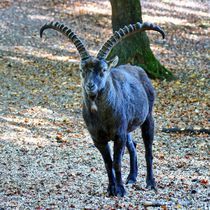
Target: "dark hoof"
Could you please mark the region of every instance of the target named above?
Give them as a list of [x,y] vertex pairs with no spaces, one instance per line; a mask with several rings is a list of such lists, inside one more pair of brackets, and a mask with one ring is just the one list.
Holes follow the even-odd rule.
[[132,176],[129,175],[126,181],[126,184],[132,184],[136,183],[136,177]]
[[147,180],[146,183],[147,183],[146,188],[150,190],[155,190],[153,191],[157,192],[156,184],[154,179],[152,180]]
[[116,196],[120,197],[124,197],[124,196],[126,193],[126,191],[123,185],[119,185],[117,186],[116,187]]
[[116,190],[115,185],[109,185],[107,190],[108,196],[115,196],[116,194]]
[[116,196],[123,197],[126,193],[125,189],[123,185],[113,186],[115,185],[109,185],[108,190],[107,188],[108,196]]

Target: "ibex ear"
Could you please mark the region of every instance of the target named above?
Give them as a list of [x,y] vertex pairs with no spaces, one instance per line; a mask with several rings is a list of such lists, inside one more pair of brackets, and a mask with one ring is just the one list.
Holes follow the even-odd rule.
[[118,64],[119,58],[120,57],[116,56],[114,58],[106,62],[108,63],[108,68],[110,69],[114,67]]

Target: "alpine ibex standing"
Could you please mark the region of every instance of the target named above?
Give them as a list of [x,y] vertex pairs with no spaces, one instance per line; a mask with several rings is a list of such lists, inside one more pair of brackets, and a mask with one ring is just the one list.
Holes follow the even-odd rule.
[[[100,152],[103,158],[107,172],[109,181],[108,190],[108,194],[114,196],[124,196],[126,191],[123,184],[121,172],[121,162],[125,147],[127,147],[130,155],[130,171],[126,183],[135,183],[137,175],[137,157],[135,143],[132,139],[131,134],[137,127],[141,127],[143,140],[145,147],[145,154],[147,169],[146,183],[148,188],[155,189],[155,181],[153,175],[153,166],[152,146],[154,135],[154,123],[152,113],[155,96],[154,90],[151,83],[143,69],[139,67],[130,65],[122,65],[117,67],[118,59],[117,55],[113,60],[108,61],[106,58],[113,47],[121,40],[131,34],[148,30],[152,30],[160,32],[164,38],[164,31],[159,27],[150,23],[142,23],[131,24],[115,32],[105,43],[101,48],[96,57],[91,56],[86,49],[84,45],[74,32],[64,25],[57,22],[46,23],[41,29],[40,34],[41,38],[45,29],[53,29],[62,33],[70,39],[76,47],[81,57],[81,61],[80,66],[83,91],[83,116],[89,132],[96,146]],[[112,159],[108,142],[111,140],[114,141],[114,154]]]

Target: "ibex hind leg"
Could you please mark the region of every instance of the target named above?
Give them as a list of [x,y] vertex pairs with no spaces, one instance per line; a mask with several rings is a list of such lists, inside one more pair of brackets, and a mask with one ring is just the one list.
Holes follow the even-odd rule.
[[126,146],[129,152],[130,158],[130,172],[127,178],[126,183],[127,184],[132,184],[136,182],[137,175],[138,171],[137,162],[136,143],[132,140],[132,137],[130,133],[127,136],[127,141]]
[[142,137],[144,142],[145,148],[145,155],[147,171],[147,175],[146,180],[147,188],[156,190],[156,185],[155,180],[153,176],[153,161],[152,146],[154,138],[154,122],[152,114],[150,113],[147,117],[145,121],[142,125],[141,127],[142,133]]

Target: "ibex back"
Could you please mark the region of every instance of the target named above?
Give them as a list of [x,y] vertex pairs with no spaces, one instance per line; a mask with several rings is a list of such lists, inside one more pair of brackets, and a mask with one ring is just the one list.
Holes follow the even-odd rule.
[[[62,33],[70,39],[76,47],[81,57],[81,61],[80,66],[83,91],[83,116],[89,132],[96,146],[100,152],[103,158],[109,179],[108,192],[109,196],[124,196],[126,192],[123,183],[121,173],[121,160],[126,146],[130,156],[130,171],[126,183],[135,183],[138,171],[137,164],[136,144],[132,139],[131,132],[139,126],[142,131],[142,135],[145,147],[145,154],[147,169],[147,175],[146,179],[147,187],[151,189],[155,189],[155,181],[153,176],[152,159],[152,145],[154,137],[154,124],[152,112],[155,96],[154,90],[151,83],[143,69],[139,67],[130,65],[123,65],[116,67],[118,62],[117,55],[113,60],[107,61],[107,57],[112,48],[121,40],[127,36],[137,32],[148,30],[152,30],[160,32],[164,38],[164,31],[159,27],[150,23],[137,23],[126,26],[113,34],[101,48],[96,57],[90,56],[84,45],[74,32],[63,24],[52,22],[43,26],[40,31],[41,37],[44,29],[53,29]],[[112,158],[110,148],[108,143],[110,140],[114,141],[114,154]]]

